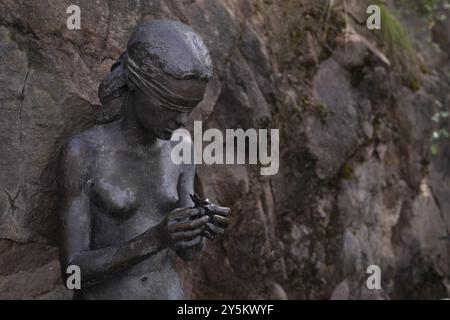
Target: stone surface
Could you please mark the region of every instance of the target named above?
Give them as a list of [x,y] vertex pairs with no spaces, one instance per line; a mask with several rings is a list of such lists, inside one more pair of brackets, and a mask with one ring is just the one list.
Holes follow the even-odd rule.
[[[429,151],[433,132],[439,127],[431,119],[438,110],[449,111],[449,56],[444,54],[430,61],[430,71],[422,75],[422,86],[415,92],[403,86],[387,62],[388,58],[376,45],[376,38],[353,23],[364,19],[365,11],[360,1],[351,1],[349,34],[345,34],[345,11],[337,5],[325,16],[322,1],[299,0],[281,1],[220,0],[78,1],[82,11],[82,30],[67,31],[65,11],[70,1],[2,0],[0,6],[0,228],[0,299],[71,299],[71,293],[61,284],[57,246],[55,165],[61,145],[71,135],[91,126],[100,107],[96,89],[112,64],[124,49],[131,31],[141,21],[158,18],[173,18],[189,24],[202,35],[211,52],[216,71],[205,100],[191,117],[204,120],[204,127],[227,128],[280,128],[280,173],[271,177],[261,177],[257,166],[198,166],[197,189],[211,199],[233,207],[233,217],[229,233],[216,243],[209,243],[200,260],[188,263],[178,261],[188,295],[196,299],[247,298],[264,299],[348,299],[437,298],[450,297],[450,240],[450,173],[448,140],[439,141],[440,153],[433,157]],[[382,271],[382,291],[371,291],[366,288],[366,269],[371,264],[378,264]],[[437,43],[448,54],[447,22],[438,23],[432,32]],[[429,44],[425,38],[417,38],[420,46],[429,57]],[[414,22],[416,28],[423,26],[418,17]],[[450,128],[448,121],[439,125]]]

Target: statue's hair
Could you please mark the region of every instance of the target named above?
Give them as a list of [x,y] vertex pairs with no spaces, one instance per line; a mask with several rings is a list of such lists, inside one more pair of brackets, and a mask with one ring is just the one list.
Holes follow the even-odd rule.
[[113,65],[110,72],[100,85],[98,94],[103,106],[96,119],[97,123],[107,123],[117,120],[123,115],[128,99],[130,85],[124,69],[128,57],[132,58],[143,71],[153,78],[164,80],[164,76],[168,76],[178,79],[199,79],[207,81],[212,77],[213,69],[209,53],[200,36],[190,27],[180,22],[172,20],[154,20],[156,21],[142,23],[135,30],[131,36],[126,50]]

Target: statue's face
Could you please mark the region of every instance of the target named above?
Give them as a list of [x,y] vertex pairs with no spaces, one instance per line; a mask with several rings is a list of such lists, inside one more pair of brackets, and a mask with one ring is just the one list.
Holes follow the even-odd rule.
[[[181,127],[185,126],[189,116],[189,112],[181,112],[165,108],[163,102],[160,102],[158,98],[149,97],[138,89],[134,91],[134,100],[133,107],[138,121],[144,130],[153,134],[159,138],[165,140],[170,140],[173,131]],[[169,78],[165,86],[174,93],[189,98],[196,98],[204,95],[207,83],[203,80],[193,79],[185,80],[181,80],[173,78]]]

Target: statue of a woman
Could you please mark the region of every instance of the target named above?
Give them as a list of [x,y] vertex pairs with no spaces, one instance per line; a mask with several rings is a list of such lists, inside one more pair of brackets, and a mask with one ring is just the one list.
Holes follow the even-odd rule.
[[198,34],[184,24],[169,20],[158,20],[138,26],[128,42],[127,51],[123,53],[99,88],[99,96],[102,102],[100,124],[73,137],[65,144],[60,157],[58,178],[59,188],[61,235],[61,266],[64,277],[68,266],[75,265],[81,269],[81,289],[75,292],[75,299],[184,299],[179,277],[174,269],[168,250],[174,250],[183,260],[193,260],[204,247],[204,237],[213,238],[228,226],[230,209],[213,205],[195,206],[189,196],[194,193],[193,187],[195,168],[190,164],[174,165],[170,155],[175,142],[170,141],[172,132],[186,123],[189,113],[203,98],[207,84],[212,75],[212,66],[208,51]]

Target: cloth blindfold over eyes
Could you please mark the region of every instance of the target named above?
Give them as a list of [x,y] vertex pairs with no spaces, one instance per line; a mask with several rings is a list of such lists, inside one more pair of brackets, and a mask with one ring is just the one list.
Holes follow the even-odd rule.
[[129,55],[127,54],[124,60],[124,69],[128,80],[145,94],[152,98],[156,98],[160,101],[162,106],[168,109],[180,112],[189,112],[200,102],[204,99],[204,96],[197,98],[189,98],[181,96],[171,91],[163,85],[156,81],[154,77],[141,69]]

